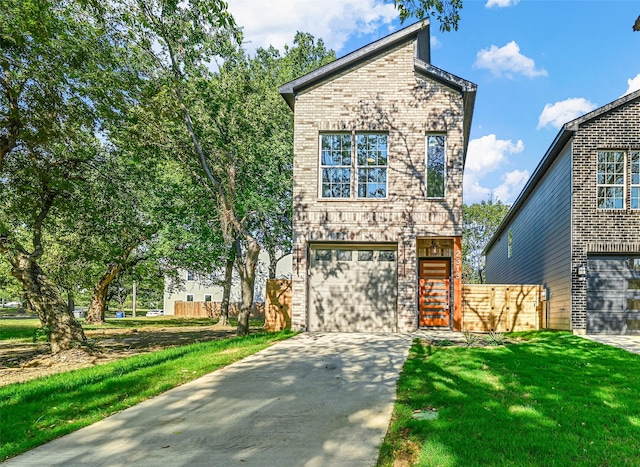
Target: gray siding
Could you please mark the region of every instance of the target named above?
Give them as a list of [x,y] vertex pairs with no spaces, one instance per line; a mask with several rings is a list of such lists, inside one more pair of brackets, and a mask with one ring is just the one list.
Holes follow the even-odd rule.
[[[506,284],[542,284],[547,288],[549,299],[547,306],[548,320],[547,327],[554,329],[570,329],[571,321],[571,142],[565,147],[497,240],[487,252],[486,267],[487,283]],[[508,258],[508,237],[510,229],[513,233],[512,242],[512,256]]]

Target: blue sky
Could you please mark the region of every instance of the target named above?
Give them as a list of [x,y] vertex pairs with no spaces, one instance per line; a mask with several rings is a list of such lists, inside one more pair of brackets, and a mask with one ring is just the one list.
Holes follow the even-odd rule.
[[[465,0],[458,32],[441,33],[436,22],[431,25],[432,64],[477,84],[478,90],[466,168],[464,198],[466,203],[478,202],[491,196],[507,203],[513,202],[558,132],[562,124],[640,87],[640,32],[632,32],[632,26],[640,13],[640,2],[608,0]],[[244,28],[246,46],[249,51],[261,46],[273,45],[279,48],[293,39],[296,31],[305,31],[322,38],[340,57],[402,27],[397,12],[387,0],[229,0],[229,8],[237,23]]]

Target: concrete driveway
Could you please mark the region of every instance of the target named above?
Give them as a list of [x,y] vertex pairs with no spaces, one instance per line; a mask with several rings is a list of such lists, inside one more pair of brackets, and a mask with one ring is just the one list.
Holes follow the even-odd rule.
[[630,352],[640,354],[640,336],[636,335],[582,335],[581,337],[597,342],[626,350]]
[[172,390],[102,421],[42,446],[6,462],[5,466],[132,466],[370,466],[376,463],[379,446],[385,435],[391,416],[398,376],[411,344],[411,337],[406,335],[377,333],[304,333],[275,345],[241,361]]

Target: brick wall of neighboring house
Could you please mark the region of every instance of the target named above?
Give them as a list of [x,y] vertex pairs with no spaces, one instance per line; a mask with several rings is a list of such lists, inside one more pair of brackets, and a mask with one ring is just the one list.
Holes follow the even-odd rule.
[[[640,223],[640,210],[630,210],[630,168],[628,150],[640,150],[640,101],[636,100],[602,115],[581,125],[576,133],[573,145],[573,175],[572,188],[573,192],[572,221],[572,317],[572,329],[579,331],[586,330],[586,298],[587,282],[582,278],[577,277],[576,267],[586,265],[588,254],[599,253],[611,254],[640,253],[640,233],[637,228]],[[625,210],[597,210],[597,189],[596,185],[597,167],[597,154],[599,150],[622,150],[627,151],[625,202]]]
[[[403,44],[297,95],[295,103],[294,217],[293,282],[293,328],[306,327],[307,287],[307,253],[309,243],[319,241],[392,242],[398,245],[398,331],[417,329],[416,237],[441,236],[462,236],[463,117],[463,101],[460,93],[421,76],[414,71],[414,45],[411,41]],[[376,131],[389,133],[388,200],[333,200],[319,199],[319,142],[321,132]],[[425,136],[431,132],[447,133],[446,197],[443,201],[425,199]]]

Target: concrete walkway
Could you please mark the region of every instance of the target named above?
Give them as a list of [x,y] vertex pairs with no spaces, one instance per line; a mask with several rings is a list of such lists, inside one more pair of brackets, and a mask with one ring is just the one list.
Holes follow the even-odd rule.
[[582,335],[580,337],[604,344],[620,348],[630,352],[640,354],[640,336],[636,335]]
[[97,423],[35,449],[6,462],[5,466],[222,466],[373,466],[377,459],[379,446],[385,435],[392,412],[397,380],[411,344],[411,336],[397,334],[349,333],[305,333],[275,345],[241,361],[165,393]]

